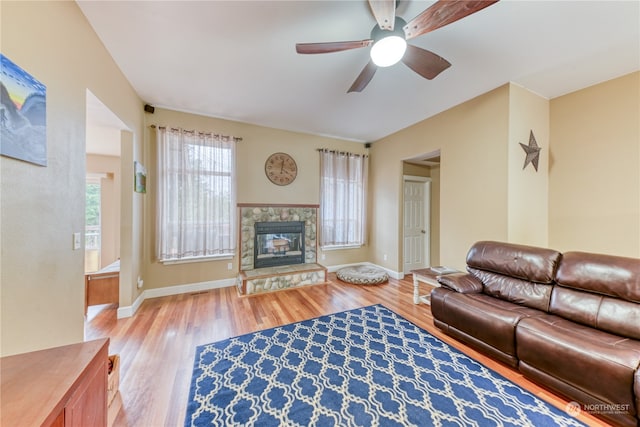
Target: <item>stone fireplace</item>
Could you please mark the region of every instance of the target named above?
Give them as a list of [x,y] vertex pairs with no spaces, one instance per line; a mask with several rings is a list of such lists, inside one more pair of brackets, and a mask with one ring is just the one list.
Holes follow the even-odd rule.
[[316,225],[318,205],[282,205],[238,204],[239,212],[239,226],[240,270],[237,282],[239,292],[244,295],[286,289],[293,287],[326,282],[326,268],[316,263],[317,252]]

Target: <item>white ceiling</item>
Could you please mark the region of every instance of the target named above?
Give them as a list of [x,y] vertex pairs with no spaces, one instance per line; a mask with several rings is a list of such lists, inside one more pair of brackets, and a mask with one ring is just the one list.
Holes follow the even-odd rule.
[[[365,0],[321,1],[78,1],[79,6],[112,56],[141,98],[150,105],[282,129],[365,142],[374,141],[511,81],[549,99],[640,69],[640,1],[502,1],[450,25],[413,39],[409,43],[432,51],[446,58],[453,65],[433,80],[424,79],[402,64],[379,70],[362,93],[345,93],[368,61],[369,48],[317,55],[300,55],[295,52],[295,42],[323,42],[367,39],[375,23]],[[431,1],[401,1],[396,13],[408,21],[431,5]]]

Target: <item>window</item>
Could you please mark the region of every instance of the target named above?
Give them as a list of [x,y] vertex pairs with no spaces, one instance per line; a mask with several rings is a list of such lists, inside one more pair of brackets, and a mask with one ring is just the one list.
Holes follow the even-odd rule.
[[236,138],[172,128],[159,127],[157,131],[158,155],[157,247],[156,256],[160,261],[173,261],[233,255],[235,248],[235,150]]
[[85,272],[94,272],[100,270],[101,260],[100,258],[101,254],[101,191],[100,177],[94,176],[88,176],[86,180],[85,215]]
[[366,243],[366,205],[368,170],[368,156],[325,150],[321,150],[321,204],[320,208],[321,218],[321,227],[320,244],[323,248],[355,246],[360,246]]

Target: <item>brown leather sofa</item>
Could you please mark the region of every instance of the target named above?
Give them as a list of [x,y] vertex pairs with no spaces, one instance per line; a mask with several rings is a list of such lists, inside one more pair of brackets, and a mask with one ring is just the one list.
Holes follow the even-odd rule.
[[550,249],[496,242],[484,241],[473,245],[466,256],[467,272],[438,277],[441,287],[434,289],[431,295],[431,308],[435,325],[448,334],[519,370],[523,375],[580,403],[584,410],[618,425],[640,427],[640,259],[578,252],[561,253]]

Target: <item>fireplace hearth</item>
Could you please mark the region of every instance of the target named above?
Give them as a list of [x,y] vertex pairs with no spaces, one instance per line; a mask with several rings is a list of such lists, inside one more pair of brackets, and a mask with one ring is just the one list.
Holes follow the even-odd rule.
[[279,221],[275,222],[258,222],[254,223],[255,231],[254,254],[254,268],[261,268],[297,264],[301,264],[305,262],[305,223],[302,221]]

